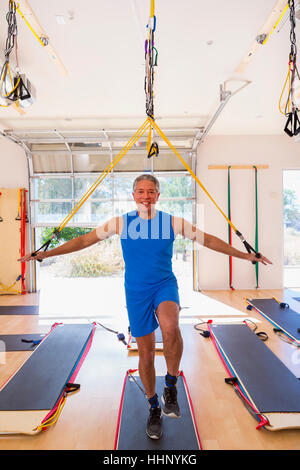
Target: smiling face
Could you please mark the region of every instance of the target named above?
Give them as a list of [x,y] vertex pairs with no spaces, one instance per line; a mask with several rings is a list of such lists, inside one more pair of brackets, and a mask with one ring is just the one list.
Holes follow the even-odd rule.
[[135,190],[132,194],[135,201],[138,209],[139,215],[145,218],[150,218],[155,212],[155,205],[158,200],[160,194],[157,190],[154,182],[147,180],[141,180],[136,184]]

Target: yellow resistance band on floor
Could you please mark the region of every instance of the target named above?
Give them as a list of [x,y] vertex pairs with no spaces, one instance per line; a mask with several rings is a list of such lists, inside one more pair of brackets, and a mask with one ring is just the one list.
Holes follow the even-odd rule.
[[58,404],[58,406],[55,412],[50,418],[45,421],[39,426],[38,425],[37,430],[41,431],[44,428],[50,427],[50,426],[54,425],[57,421],[65,404],[66,400],[66,395],[63,395],[60,400]]
[[0,288],[1,286],[0,294],[5,294],[14,292],[15,293],[22,294],[22,291],[15,289],[12,288],[16,285],[16,283],[19,281],[16,281],[9,286],[8,286],[0,282]]

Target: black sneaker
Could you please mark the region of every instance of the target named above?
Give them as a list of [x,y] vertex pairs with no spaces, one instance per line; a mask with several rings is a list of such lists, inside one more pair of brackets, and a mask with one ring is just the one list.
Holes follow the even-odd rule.
[[146,432],[148,436],[152,439],[159,439],[162,435],[162,415],[161,408],[162,407],[158,406],[154,408],[150,407],[149,412],[150,412],[147,424]]
[[166,387],[164,388],[164,392],[162,396],[162,401],[164,405],[163,412],[163,414],[169,417],[175,418],[179,418],[180,416],[180,411],[177,400],[177,389],[174,385],[173,387]]

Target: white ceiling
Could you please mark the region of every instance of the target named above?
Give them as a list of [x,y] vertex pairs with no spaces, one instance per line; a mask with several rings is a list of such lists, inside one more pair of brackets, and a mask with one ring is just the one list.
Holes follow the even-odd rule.
[[[21,116],[12,108],[0,108],[0,125],[2,129],[136,129],[145,121],[144,68],[144,42],[147,36],[146,27],[150,9],[150,0],[51,0],[29,0],[30,5],[68,71],[67,77],[60,74],[36,39],[18,14],[18,47],[21,72],[25,72],[36,88],[37,101]],[[158,50],[158,65],[155,76],[155,119],[161,128],[185,128],[206,126],[219,104],[219,85],[234,76],[234,72],[274,7],[276,0],[217,0],[213,1],[195,0],[156,0],[155,11],[157,22],[155,34],[155,45]],[[231,98],[211,130],[209,134],[282,134],[286,118],[279,113],[278,102],[288,69],[290,24],[286,16],[280,26],[280,32],[275,31],[267,42],[252,59],[242,77],[253,82]],[[5,16],[8,9],[8,0],[0,0],[0,48],[3,56],[7,31]],[[55,15],[64,15],[66,25],[58,25]],[[297,22],[296,34],[300,42],[300,23]]]

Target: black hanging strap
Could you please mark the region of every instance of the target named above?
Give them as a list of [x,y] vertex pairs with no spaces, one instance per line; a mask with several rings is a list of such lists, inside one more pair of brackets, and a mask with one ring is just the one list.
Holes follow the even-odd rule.
[[[237,229],[235,232],[238,237],[240,238],[246,249],[248,253],[252,253],[251,252],[255,254],[256,258],[260,258],[261,256],[261,254],[256,251],[245,239],[241,233]],[[252,264],[256,264],[257,263],[256,261],[252,261]]]
[[300,122],[297,114],[297,110],[293,110],[295,111],[288,113],[288,117],[284,130],[287,134],[291,137],[298,135],[300,131]]
[[[38,249],[30,254],[32,255],[30,256],[36,257],[39,251],[47,251],[51,242],[53,238],[59,238],[60,234],[60,231],[57,229],[55,229],[52,234],[50,238]],[[37,261],[41,262],[43,261],[38,259]]]
[[157,143],[155,142],[154,141],[151,145],[151,146],[148,153],[147,157],[150,158],[153,156],[156,156],[157,157],[159,153],[159,148]]

